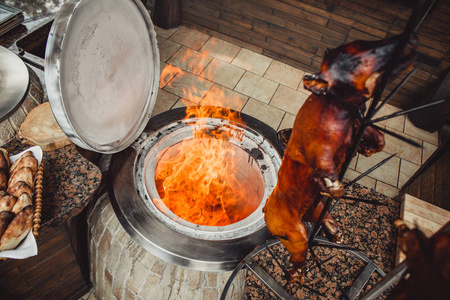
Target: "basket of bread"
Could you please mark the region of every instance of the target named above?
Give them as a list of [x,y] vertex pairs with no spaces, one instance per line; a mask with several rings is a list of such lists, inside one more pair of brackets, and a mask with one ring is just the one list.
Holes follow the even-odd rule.
[[42,206],[42,181],[43,177],[42,156],[42,151],[39,145],[28,149],[18,154],[11,156],[6,149],[0,148],[0,257],[5,258],[26,258],[37,254],[37,247],[35,238],[38,234],[38,230],[40,226]]

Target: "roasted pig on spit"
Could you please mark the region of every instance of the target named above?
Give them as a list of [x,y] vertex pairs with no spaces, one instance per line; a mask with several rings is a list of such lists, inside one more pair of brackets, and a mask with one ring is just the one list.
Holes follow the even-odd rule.
[[[280,240],[291,254],[290,260],[296,268],[290,274],[301,279],[305,271],[308,242],[307,233],[303,221],[317,222],[324,206],[321,200],[325,195],[336,199],[343,195],[344,189],[339,179],[339,173],[353,142],[358,129],[361,125],[359,120],[350,110],[364,112],[366,108],[365,103],[370,99],[382,77],[383,72],[389,67],[394,75],[410,66],[414,59],[418,42],[414,34],[410,34],[406,44],[400,35],[379,41],[355,41],[326,52],[319,73],[304,78],[304,87],[313,92],[298,112],[278,175],[278,183],[266,204],[264,210],[266,223],[270,232]],[[384,146],[384,135],[372,127],[367,127],[357,151],[367,156],[382,150]],[[342,233],[331,215],[327,212],[322,223],[327,234],[336,242],[342,242]],[[388,61],[395,61],[395,66],[389,65]],[[397,45],[406,45],[399,51]],[[398,57],[391,60],[396,52]]]

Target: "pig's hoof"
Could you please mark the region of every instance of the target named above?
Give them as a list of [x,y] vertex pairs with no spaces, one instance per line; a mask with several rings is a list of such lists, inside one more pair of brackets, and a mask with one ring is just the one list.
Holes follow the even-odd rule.
[[305,277],[306,270],[304,270],[297,268],[294,267],[293,269],[289,270],[289,281],[292,283],[299,283],[302,285],[304,285]]
[[325,228],[325,232],[329,240],[335,243],[337,243],[339,244],[343,242],[343,235],[342,231],[339,227],[334,221],[329,220],[325,220],[324,219],[323,224]]
[[336,199],[341,197],[344,193],[345,192],[344,187],[339,181],[340,180],[337,180],[333,182],[329,179],[328,178],[324,178],[324,180],[331,196],[332,198]]

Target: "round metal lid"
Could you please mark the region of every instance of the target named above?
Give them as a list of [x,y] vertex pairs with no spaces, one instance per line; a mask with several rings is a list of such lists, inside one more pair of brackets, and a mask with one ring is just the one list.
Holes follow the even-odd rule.
[[159,83],[159,52],[157,47],[156,34],[148,12],[139,0],[70,0],[63,5],[53,23],[47,43],[45,63],[45,77],[49,100],[56,119],[61,128],[73,142],[84,149],[104,153],[115,153],[127,148],[141,133],[150,118],[156,99]]
[[2,120],[15,110],[15,108],[19,106],[24,98],[27,92],[29,84],[29,75],[28,70],[25,64],[17,55],[5,48],[0,46],[0,120]]

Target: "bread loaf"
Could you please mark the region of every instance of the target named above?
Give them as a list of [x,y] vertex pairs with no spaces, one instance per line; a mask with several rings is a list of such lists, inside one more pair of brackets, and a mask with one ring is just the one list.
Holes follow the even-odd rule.
[[[37,171],[38,166],[38,162],[31,151],[24,152],[11,166],[8,152],[4,149],[0,148],[0,251],[10,250],[15,248],[31,230],[33,223],[34,208],[32,198],[34,177]],[[6,180],[6,187],[2,180]]]
[[33,219],[34,209],[32,205],[30,205],[21,210],[12,220],[4,232],[0,241],[0,251],[10,250],[16,248],[16,247],[30,231],[32,227]]

